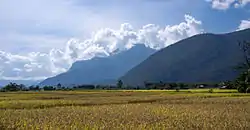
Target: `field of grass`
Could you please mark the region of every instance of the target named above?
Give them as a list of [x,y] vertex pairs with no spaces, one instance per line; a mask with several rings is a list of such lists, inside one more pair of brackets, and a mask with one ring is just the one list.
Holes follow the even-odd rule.
[[111,90],[103,91],[99,90],[85,91],[66,91],[44,92],[20,92],[0,93],[0,129],[67,129],[152,129],[218,129],[233,130],[235,129],[250,130],[250,94],[242,94],[238,93],[234,90],[219,90],[215,89],[212,94],[207,92],[210,90],[202,89],[198,89],[196,90],[183,90],[179,92],[164,90],[139,90],[135,91],[127,90],[122,91],[116,90]]

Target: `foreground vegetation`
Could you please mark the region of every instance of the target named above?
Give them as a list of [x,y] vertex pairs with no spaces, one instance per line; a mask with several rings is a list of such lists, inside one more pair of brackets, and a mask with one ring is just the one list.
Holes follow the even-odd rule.
[[120,90],[100,90],[80,91],[28,92],[10,92],[0,93],[0,129],[152,129],[213,129],[250,129],[250,94],[246,94],[236,93],[238,90],[224,90],[214,89],[212,93],[209,89],[197,89],[193,90],[182,90],[178,92],[174,90]]

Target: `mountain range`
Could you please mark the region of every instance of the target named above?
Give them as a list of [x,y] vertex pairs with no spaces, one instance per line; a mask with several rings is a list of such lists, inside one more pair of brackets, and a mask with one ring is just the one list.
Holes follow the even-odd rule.
[[126,51],[121,52],[108,57],[97,57],[90,60],[84,60],[75,62],[67,72],[58,75],[54,77],[49,78],[43,81],[38,85],[43,86],[50,85],[54,86],[60,83],[61,84],[65,86],[70,86],[82,84],[103,84],[101,85],[110,84],[116,84],[118,78],[122,76],[128,71],[137,65],[144,60],[149,56],[155,52],[157,51],[155,50],[150,48],[146,48],[144,44],[137,44],[130,49]]
[[250,28],[245,30],[224,34],[202,34],[198,35],[185,39],[167,47],[162,49],[155,53],[138,65],[126,73],[125,75],[120,78],[126,85],[134,85],[142,86],[146,82],[183,82],[187,83],[208,82],[219,82],[227,80],[232,80],[237,77],[238,71],[234,69],[236,66],[243,62],[243,54],[241,48],[240,50],[239,42],[244,41],[250,41]]
[[66,86],[69,86],[81,84],[115,84],[119,78],[126,85],[139,86],[143,86],[145,82],[183,82],[187,83],[208,82],[218,82],[235,79],[239,72],[233,68],[243,61],[243,55],[238,42],[245,41],[250,41],[250,29],[223,34],[222,34],[211,34],[209,33],[196,35],[180,41],[158,51],[145,47],[144,44],[137,44],[129,50],[107,57],[101,58],[94,58],[90,60],[76,61],[67,72],[58,75],[45,80],[40,83],[41,86],[50,85],[56,85],[59,83]]

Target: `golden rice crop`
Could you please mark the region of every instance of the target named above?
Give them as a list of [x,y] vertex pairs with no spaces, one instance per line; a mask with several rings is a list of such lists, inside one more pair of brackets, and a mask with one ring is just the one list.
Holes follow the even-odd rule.
[[0,129],[85,129],[172,129],[219,129],[217,130],[226,129],[224,130],[233,129],[250,129],[250,94],[226,93],[206,93],[195,90],[197,92],[189,92],[185,91],[176,93],[167,91],[83,91],[61,92],[30,92],[8,93],[0,93]]

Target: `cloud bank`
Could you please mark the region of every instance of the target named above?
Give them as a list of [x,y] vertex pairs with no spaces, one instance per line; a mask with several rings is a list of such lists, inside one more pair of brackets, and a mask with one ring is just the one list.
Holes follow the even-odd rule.
[[53,49],[48,53],[34,52],[24,55],[11,54],[11,53],[0,51],[0,79],[17,80],[27,80],[42,79],[56,75],[63,72],[67,71],[74,62],[78,60],[87,60],[91,59],[95,57],[106,57],[111,55],[115,52],[125,51],[131,48],[136,44],[145,44],[145,46],[155,49],[160,49],[164,47],[168,46],[180,40],[203,32],[202,26],[202,22],[197,20],[189,15],[185,15],[185,20],[179,24],[171,26],[161,27],[157,25],[153,24],[149,24],[144,26],[139,29],[134,29],[131,24],[127,23],[122,24],[118,30],[114,30],[109,28],[105,28],[98,31],[94,32],[90,38],[82,41],[78,39],[72,39],[68,41],[64,49]]

